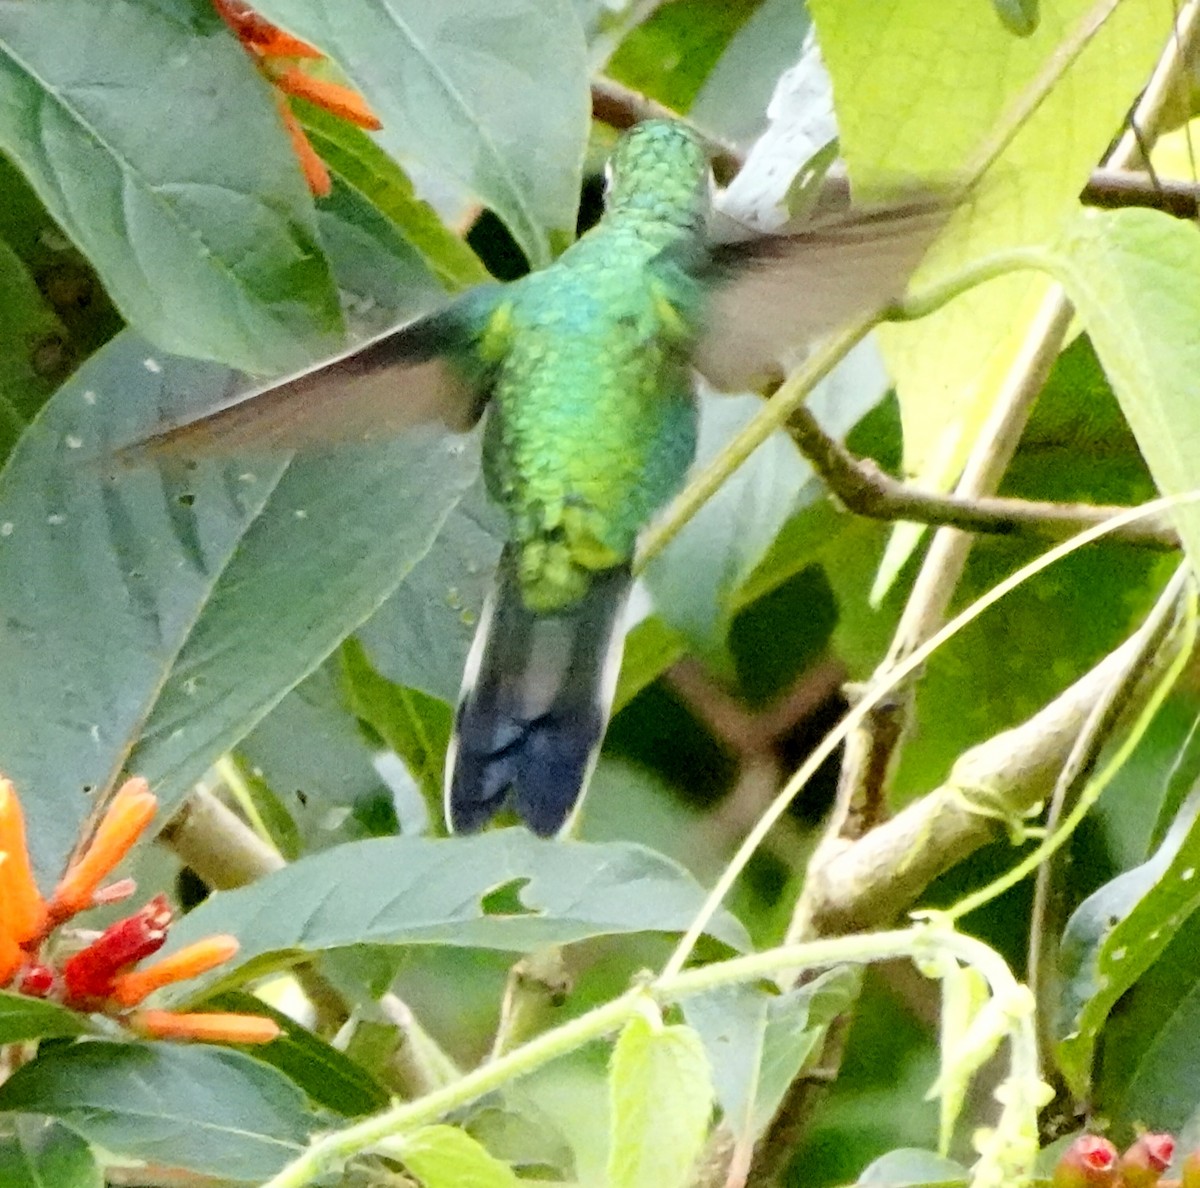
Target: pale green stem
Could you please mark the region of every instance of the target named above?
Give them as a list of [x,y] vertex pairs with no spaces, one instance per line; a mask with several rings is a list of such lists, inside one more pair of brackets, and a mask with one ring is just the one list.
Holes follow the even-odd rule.
[[1088,529],[1053,548],[1009,576],[961,612],[932,637],[876,679],[862,698],[818,745],[755,824],[727,866],[663,969],[663,977],[668,979],[679,973],[690,957],[698,941],[757,848],[821,764],[880,701],[954,635],[992,605],[1033,576],[1074,551],[1131,522],[1160,513],[1183,502],[1200,501],[1200,491],[1155,500],[1114,516],[1103,524]]
[[[1021,861],[986,886],[963,898],[940,914],[954,922],[1000,895],[1025,878],[1051,857],[1073,833],[1141,740],[1150,723],[1191,659],[1197,632],[1196,592],[1192,589],[1186,604],[1183,628],[1186,634],[1174,658],[1133,725],[1109,761],[1085,786],[1075,806],[1058,827]],[[1189,577],[1189,569],[1185,562],[1160,599],[1160,607],[1165,602],[1175,603]]]
[[[932,923],[902,930],[855,935],[778,948],[679,973],[636,988],[470,1072],[452,1084],[315,1141],[310,1148],[271,1179],[263,1188],[300,1188],[392,1136],[426,1125],[590,1042],[612,1034],[643,1008],[647,995],[662,1005],[720,987],[777,975],[846,963],[863,964],[906,956],[919,964],[939,954],[948,954],[980,970],[996,995],[1007,997],[1020,988],[1002,958],[982,942]],[[1031,1061],[1036,1071],[1036,1050],[1017,1027],[1013,1034],[1014,1071]]]

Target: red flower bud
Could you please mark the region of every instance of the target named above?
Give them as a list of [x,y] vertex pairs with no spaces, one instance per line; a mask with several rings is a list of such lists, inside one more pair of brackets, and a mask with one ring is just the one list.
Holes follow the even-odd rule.
[[36,998],[47,998],[53,993],[56,983],[56,974],[50,966],[39,963],[31,963],[20,971],[16,984],[17,991],[25,995]]
[[62,970],[69,1004],[83,1007],[108,997],[112,991],[114,979],[121,972],[160,949],[165,942],[172,913],[165,897],[160,894],[133,915],[114,924],[89,946],[66,961]]
[[1121,1158],[1119,1168],[1123,1188],[1153,1188],[1169,1165],[1173,1156],[1175,1143],[1171,1135],[1163,1133],[1144,1133],[1128,1148]]
[[1052,1179],[1053,1188],[1107,1188],[1117,1184],[1118,1151],[1110,1141],[1100,1136],[1084,1134],[1077,1137],[1064,1152],[1055,1167]]

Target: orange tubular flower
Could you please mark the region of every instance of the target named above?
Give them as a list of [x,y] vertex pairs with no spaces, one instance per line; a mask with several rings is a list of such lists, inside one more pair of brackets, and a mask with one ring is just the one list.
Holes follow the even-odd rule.
[[213,0],[215,9],[244,47],[254,58],[279,95],[281,116],[311,192],[318,197],[328,196],[332,187],[329,173],[284,99],[285,94],[295,95],[361,127],[374,130],[382,126],[361,95],[350,88],[307,75],[295,63],[295,59],[317,59],[323,56],[318,49],[267,21],[241,0]]
[[271,71],[270,76],[278,88],[288,94],[308,100],[337,116],[366,129],[377,130],[383,126],[360,95],[352,89],[308,75],[294,65],[277,72]]
[[266,1017],[233,1013],[177,1013],[161,1010],[134,1011],[129,1017],[130,1026],[136,1031],[150,1038],[167,1039],[189,1039],[202,1041],[247,1044],[269,1043],[281,1034],[281,1029],[273,1020]]
[[90,907],[101,882],[127,854],[150,822],[157,808],[157,802],[144,779],[134,778],[127,781],[116,793],[91,842],[80,858],[71,865],[54,891],[49,908],[52,919],[59,921]]
[[19,946],[38,938],[45,932],[48,918],[47,910],[33,878],[27,849],[23,814],[13,786],[9,780],[0,778],[0,919],[9,938]]
[[12,937],[5,933],[0,931],[0,986],[6,986],[26,960],[26,954]]
[[230,935],[216,935],[194,943],[143,969],[125,972],[115,978],[112,985],[111,998],[125,1008],[135,1006],[157,989],[196,976],[213,968],[232,958],[239,949],[238,941]]

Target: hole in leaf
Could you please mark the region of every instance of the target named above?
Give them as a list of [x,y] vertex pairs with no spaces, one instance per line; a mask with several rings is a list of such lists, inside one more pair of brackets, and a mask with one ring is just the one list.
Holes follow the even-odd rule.
[[516,878],[493,889],[482,897],[481,904],[484,915],[492,916],[537,915],[538,913],[530,909],[520,901],[520,893],[530,881],[528,878]]

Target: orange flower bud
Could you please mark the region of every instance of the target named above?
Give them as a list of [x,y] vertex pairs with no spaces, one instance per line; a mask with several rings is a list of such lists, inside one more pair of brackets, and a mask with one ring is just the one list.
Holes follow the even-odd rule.
[[337,116],[367,129],[376,130],[383,126],[361,95],[352,89],[308,75],[294,65],[281,70],[268,73],[279,90],[307,100]]
[[265,1017],[236,1013],[178,1013],[162,1010],[143,1010],[131,1013],[128,1020],[132,1029],[148,1037],[163,1039],[189,1039],[201,1041],[246,1044],[270,1043],[282,1033],[274,1020]]
[[1180,1182],[1181,1188],[1200,1188],[1200,1151],[1191,1151],[1184,1160],[1181,1169],[1181,1178]]
[[307,43],[285,32],[261,16],[240,0],[213,0],[217,12],[233,31],[244,46],[264,55],[306,58],[318,58],[322,56],[319,50]]
[[111,997],[122,1006],[131,1007],[140,1002],[152,992],[164,986],[188,979],[211,969],[233,957],[239,949],[238,941],[232,935],[216,935],[194,943],[163,959],[142,969],[129,971],[116,977],[113,982]]
[[48,917],[47,909],[34,881],[28,855],[24,822],[20,802],[10,781],[0,778],[0,914],[5,932],[19,945],[41,938],[46,928]]
[[293,150],[300,162],[305,179],[311,193],[318,197],[327,197],[332,189],[331,178],[324,163],[312,147],[303,129],[284,99],[279,97],[279,110],[292,144]]
[[156,811],[157,802],[144,779],[134,778],[127,781],[114,796],[90,843],[80,858],[69,868],[56,888],[50,902],[50,914],[57,922],[91,906],[96,892],[102,880],[115,868],[141,836]]

